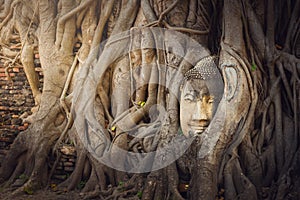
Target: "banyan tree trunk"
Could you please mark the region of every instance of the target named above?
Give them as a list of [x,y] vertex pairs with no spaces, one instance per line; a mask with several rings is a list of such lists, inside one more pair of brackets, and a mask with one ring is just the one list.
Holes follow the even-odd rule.
[[[51,181],[61,154],[60,149],[64,144],[75,147],[77,156],[74,171],[57,187],[62,190],[74,190],[83,183],[82,193],[85,198],[118,199],[274,199],[299,199],[299,133],[299,113],[300,33],[299,22],[300,0],[279,1],[231,0],[218,1],[214,0],[120,0],[84,1],[78,0],[62,1],[42,0],[36,1],[2,0],[0,8],[0,20],[1,58],[5,63],[7,72],[19,61],[23,66],[36,103],[31,114],[26,120],[31,123],[28,129],[17,136],[0,168],[0,181],[4,187],[17,187],[13,195],[22,192],[31,193],[48,185]],[[207,129],[199,136],[190,138],[183,135],[180,126],[180,90],[185,73],[196,65],[200,60],[210,55],[216,56],[218,61],[219,79],[224,84],[223,95],[215,114]],[[43,88],[39,91],[40,83],[34,71],[35,63],[33,57],[37,51],[43,71]],[[17,41],[22,45],[18,53],[9,46]],[[49,165],[49,156],[57,159],[53,165]]]

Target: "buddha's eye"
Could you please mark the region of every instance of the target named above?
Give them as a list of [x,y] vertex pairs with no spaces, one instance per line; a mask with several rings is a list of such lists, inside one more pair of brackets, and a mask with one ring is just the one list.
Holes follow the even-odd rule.
[[188,102],[191,102],[195,100],[195,96],[191,94],[187,94],[184,96],[184,100]]

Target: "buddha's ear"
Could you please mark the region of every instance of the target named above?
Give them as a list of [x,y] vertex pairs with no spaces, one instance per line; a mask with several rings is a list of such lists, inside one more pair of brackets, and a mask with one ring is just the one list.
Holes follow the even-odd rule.
[[184,91],[183,90],[183,84],[181,84],[179,88],[180,92]]
[[180,93],[183,92],[184,86],[187,82],[186,78],[185,80],[184,78],[181,82],[180,86],[179,87]]

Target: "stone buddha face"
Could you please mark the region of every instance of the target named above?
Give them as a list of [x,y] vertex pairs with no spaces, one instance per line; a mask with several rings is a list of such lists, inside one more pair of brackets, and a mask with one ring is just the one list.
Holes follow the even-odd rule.
[[218,77],[217,70],[216,66],[210,69],[208,68],[204,70],[198,67],[208,67],[206,66],[199,66],[199,65],[188,72],[187,71],[186,78],[183,83],[181,88],[180,103],[180,123],[183,134],[187,137],[191,135],[198,135],[202,134],[209,125],[213,117],[218,105],[220,98],[223,94],[223,90],[222,85],[218,83],[224,81],[220,80],[216,81]]

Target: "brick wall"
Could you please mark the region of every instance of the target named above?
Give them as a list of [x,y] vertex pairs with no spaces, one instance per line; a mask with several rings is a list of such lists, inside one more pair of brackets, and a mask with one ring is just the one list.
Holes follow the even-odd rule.
[[[6,75],[5,70],[4,64],[0,60],[0,160],[6,154],[9,147],[18,133],[24,130],[28,127],[28,123],[23,123],[20,116],[26,112],[30,114],[30,109],[34,106],[34,102],[30,87],[25,75],[23,67],[17,64],[8,70],[10,78]],[[42,80],[42,74],[40,66],[37,65],[36,70]]]
[[[22,131],[27,129],[28,125],[27,123],[23,123],[19,117],[25,113],[31,114],[31,109],[34,105],[34,101],[32,93],[24,71],[23,67],[19,65],[14,66],[8,70],[10,78],[9,79],[5,73],[5,68],[2,62],[0,60],[0,165],[7,153],[11,145],[18,133]],[[63,180],[67,178],[70,173],[74,170],[76,158],[76,153],[74,147],[69,145],[65,145],[60,149],[61,153],[61,156],[53,176],[54,179]],[[35,64],[36,66],[35,71],[39,76],[41,84],[43,76],[41,67],[38,59],[38,55],[35,55]],[[52,165],[56,158],[52,157],[50,160],[50,165]]]

